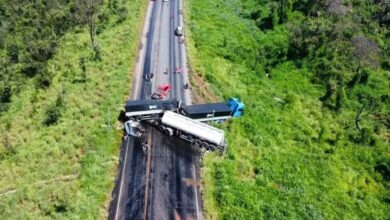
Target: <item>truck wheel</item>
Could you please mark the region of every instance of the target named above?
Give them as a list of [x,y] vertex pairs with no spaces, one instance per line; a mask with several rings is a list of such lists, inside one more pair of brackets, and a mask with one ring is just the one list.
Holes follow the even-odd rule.
[[172,136],[173,134],[173,129],[171,128],[165,128],[164,131],[165,134],[169,136]]
[[216,146],[215,148],[217,152],[221,155],[223,155],[226,149],[223,147],[217,146],[219,147]]
[[159,128],[158,129],[163,132],[165,132],[166,127],[161,125],[157,127]]
[[203,142],[202,145],[202,147],[206,149],[206,150],[210,150],[210,146],[207,142]]
[[217,148],[215,145],[211,145],[209,146],[210,150],[214,151],[218,149]]
[[198,148],[202,145],[202,142],[199,140],[195,140],[194,142],[194,146]]

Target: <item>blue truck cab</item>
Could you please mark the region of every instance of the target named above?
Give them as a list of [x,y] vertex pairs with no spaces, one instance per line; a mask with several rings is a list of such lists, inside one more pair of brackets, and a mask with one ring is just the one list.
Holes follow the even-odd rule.
[[237,98],[229,98],[228,102],[227,103],[231,111],[231,116],[234,117],[241,117],[244,113],[245,104],[239,99]]

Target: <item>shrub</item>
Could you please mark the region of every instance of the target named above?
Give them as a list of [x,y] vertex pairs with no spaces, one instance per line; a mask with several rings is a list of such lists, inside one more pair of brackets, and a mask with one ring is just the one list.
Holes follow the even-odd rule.
[[11,44],[7,49],[7,54],[9,58],[10,62],[15,63],[17,63],[19,60],[19,47],[15,44]]
[[45,89],[49,87],[51,83],[52,79],[52,78],[51,74],[50,74],[46,72],[39,74],[37,78],[36,79],[36,88]]
[[8,103],[11,101],[12,91],[11,93],[11,88],[8,86],[5,87],[0,89],[0,103]]
[[57,123],[61,115],[61,111],[63,107],[63,101],[62,96],[61,94],[57,96],[56,102],[47,109],[45,114],[46,116],[43,123],[47,126],[53,125]]
[[46,112],[46,119],[44,120],[44,124],[47,126],[49,126],[57,123],[58,119],[59,119],[61,114],[60,110],[62,110],[57,106],[51,106]]
[[36,40],[28,43],[27,50],[30,54],[30,55],[35,61],[44,62],[50,59],[54,54],[56,46],[56,41],[55,43],[54,39],[48,39],[44,40]]
[[28,60],[24,61],[24,66],[21,70],[21,71],[25,76],[29,77],[33,77],[37,75],[39,73],[44,71],[45,69],[45,63],[34,61],[31,59],[26,59]]
[[4,49],[5,41],[5,36],[6,36],[4,32],[4,30],[3,32],[0,28],[0,49]]
[[94,56],[95,54],[94,58],[96,61],[100,61],[102,60],[101,53],[101,49],[98,43],[96,42],[94,42],[93,50],[94,52]]
[[120,23],[124,21],[127,17],[128,16],[128,12],[127,8],[123,7],[122,7],[118,9],[118,18],[117,22]]

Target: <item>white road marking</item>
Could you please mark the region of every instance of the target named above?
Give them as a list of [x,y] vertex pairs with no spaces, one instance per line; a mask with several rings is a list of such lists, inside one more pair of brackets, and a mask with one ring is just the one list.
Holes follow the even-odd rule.
[[125,157],[123,165],[124,165],[123,168],[121,176],[121,181],[119,190],[117,208],[116,206],[115,220],[119,219],[118,218],[118,213],[120,209],[122,194],[122,190],[123,182],[125,178],[124,179],[124,174],[126,169],[126,165],[128,152],[129,146],[129,138],[127,138],[126,141],[127,142],[126,144]]

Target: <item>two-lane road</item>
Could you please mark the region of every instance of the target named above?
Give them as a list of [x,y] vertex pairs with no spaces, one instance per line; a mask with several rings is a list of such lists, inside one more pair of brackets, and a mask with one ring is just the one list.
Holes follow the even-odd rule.
[[[113,198],[110,205],[109,219],[202,219],[201,210],[201,202],[198,183],[199,159],[192,150],[189,143],[174,137],[167,137],[154,128],[148,127],[143,139],[127,138],[123,141],[116,185],[112,194]],[[158,0],[150,2],[143,33],[145,40],[139,54],[139,63],[136,69],[136,75],[133,87],[133,98],[142,99],[148,99],[160,84],[165,83],[171,84],[173,88],[169,98],[179,99],[188,104],[190,100],[189,90],[184,89],[183,85],[188,82],[185,49],[178,36],[173,35],[176,27],[183,24],[181,9],[182,2],[178,0],[171,0],[167,2]],[[150,73],[154,73],[154,77],[150,83],[142,79]],[[174,73],[176,69],[181,69],[181,73]],[[145,149],[145,144],[149,145],[149,150]]]

